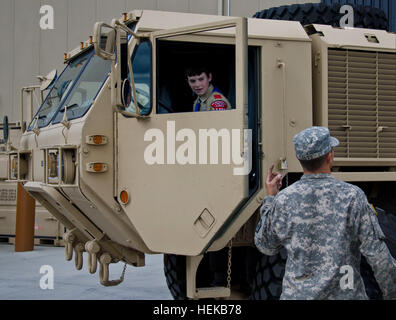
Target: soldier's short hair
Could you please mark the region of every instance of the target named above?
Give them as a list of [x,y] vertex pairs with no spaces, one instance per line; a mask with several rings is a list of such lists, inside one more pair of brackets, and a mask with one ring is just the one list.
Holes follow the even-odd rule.
[[313,172],[317,170],[323,165],[325,161],[327,156],[329,153],[326,154],[318,158],[310,160],[299,160],[301,165],[302,166],[304,170],[308,171]]
[[192,66],[185,69],[185,74],[186,78],[188,77],[200,75],[203,73],[205,73],[208,77],[211,72],[207,66],[199,65],[194,65],[196,66]]

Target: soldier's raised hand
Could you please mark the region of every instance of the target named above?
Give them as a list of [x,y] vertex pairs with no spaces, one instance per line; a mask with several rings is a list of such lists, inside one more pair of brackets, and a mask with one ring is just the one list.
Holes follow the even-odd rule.
[[272,172],[274,168],[273,164],[268,170],[268,172],[265,184],[266,186],[267,195],[275,196],[279,191],[282,186],[282,176],[279,172],[275,173]]

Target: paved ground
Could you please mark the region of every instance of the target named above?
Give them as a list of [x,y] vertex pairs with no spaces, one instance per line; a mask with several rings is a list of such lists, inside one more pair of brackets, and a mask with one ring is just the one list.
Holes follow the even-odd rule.
[[[87,269],[86,262],[86,254],[84,254],[84,265],[81,271],[75,270],[74,261],[65,261],[63,247],[35,246],[34,251],[29,252],[15,253],[13,245],[0,243],[0,300],[12,300],[16,299],[27,300],[35,299],[46,300],[102,300],[171,300],[172,296],[169,292],[163,272],[163,255],[146,255],[146,266],[141,268],[127,266],[124,282],[115,287],[105,287],[99,284],[99,264],[96,274],[90,274]],[[48,270],[41,274],[39,269],[44,265],[52,266],[54,273],[54,288],[44,290],[40,288],[40,279],[44,276],[48,276]],[[110,264],[110,280],[119,279],[123,269],[124,263]]]

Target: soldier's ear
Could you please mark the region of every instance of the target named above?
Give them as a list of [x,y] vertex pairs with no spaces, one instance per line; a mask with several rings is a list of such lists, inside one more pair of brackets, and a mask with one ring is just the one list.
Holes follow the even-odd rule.
[[213,81],[212,80],[212,73],[209,73],[208,78],[209,82]]
[[332,149],[327,155],[326,159],[329,164],[332,164],[334,160],[334,150]]

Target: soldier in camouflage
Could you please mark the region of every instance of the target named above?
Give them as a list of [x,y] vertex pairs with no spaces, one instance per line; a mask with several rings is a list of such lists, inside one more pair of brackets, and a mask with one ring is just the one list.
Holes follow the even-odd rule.
[[[372,268],[383,293],[384,299],[396,299],[396,261],[392,257],[384,241],[384,236],[374,212],[362,190],[355,186],[338,180],[331,176],[331,168],[334,157],[333,148],[339,144],[338,140],[330,136],[329,129],[322,127],[311,127],[297,134],[293,140],[297,157],[304,170],[304,174],[300,180],[279,192],[282,179],[281,174],[272,172],[273,166],[268,170],[266,182],[267,196],[260,211],[261,217],[255,233],[255,244],[262,253],[269,255],[276,255],[283,245],[286,249],[288,254],[283,282],[281,299],[368,299],[360,273],[360,265],[361,253],[365,256]],[[343,282],[348,271],[348,282]]]
[[194,93],[198,96],[194,103],[193,107],[193,111],[197,112],[202,111],[219,111],[224,110],[231,109],[231,105],[225,96],[221,93],[219,89],[211,84],[212,78],[212,73],[208,71],[206,67],[199,66],[195,66],[186,70],[187,81],[190,87]]

